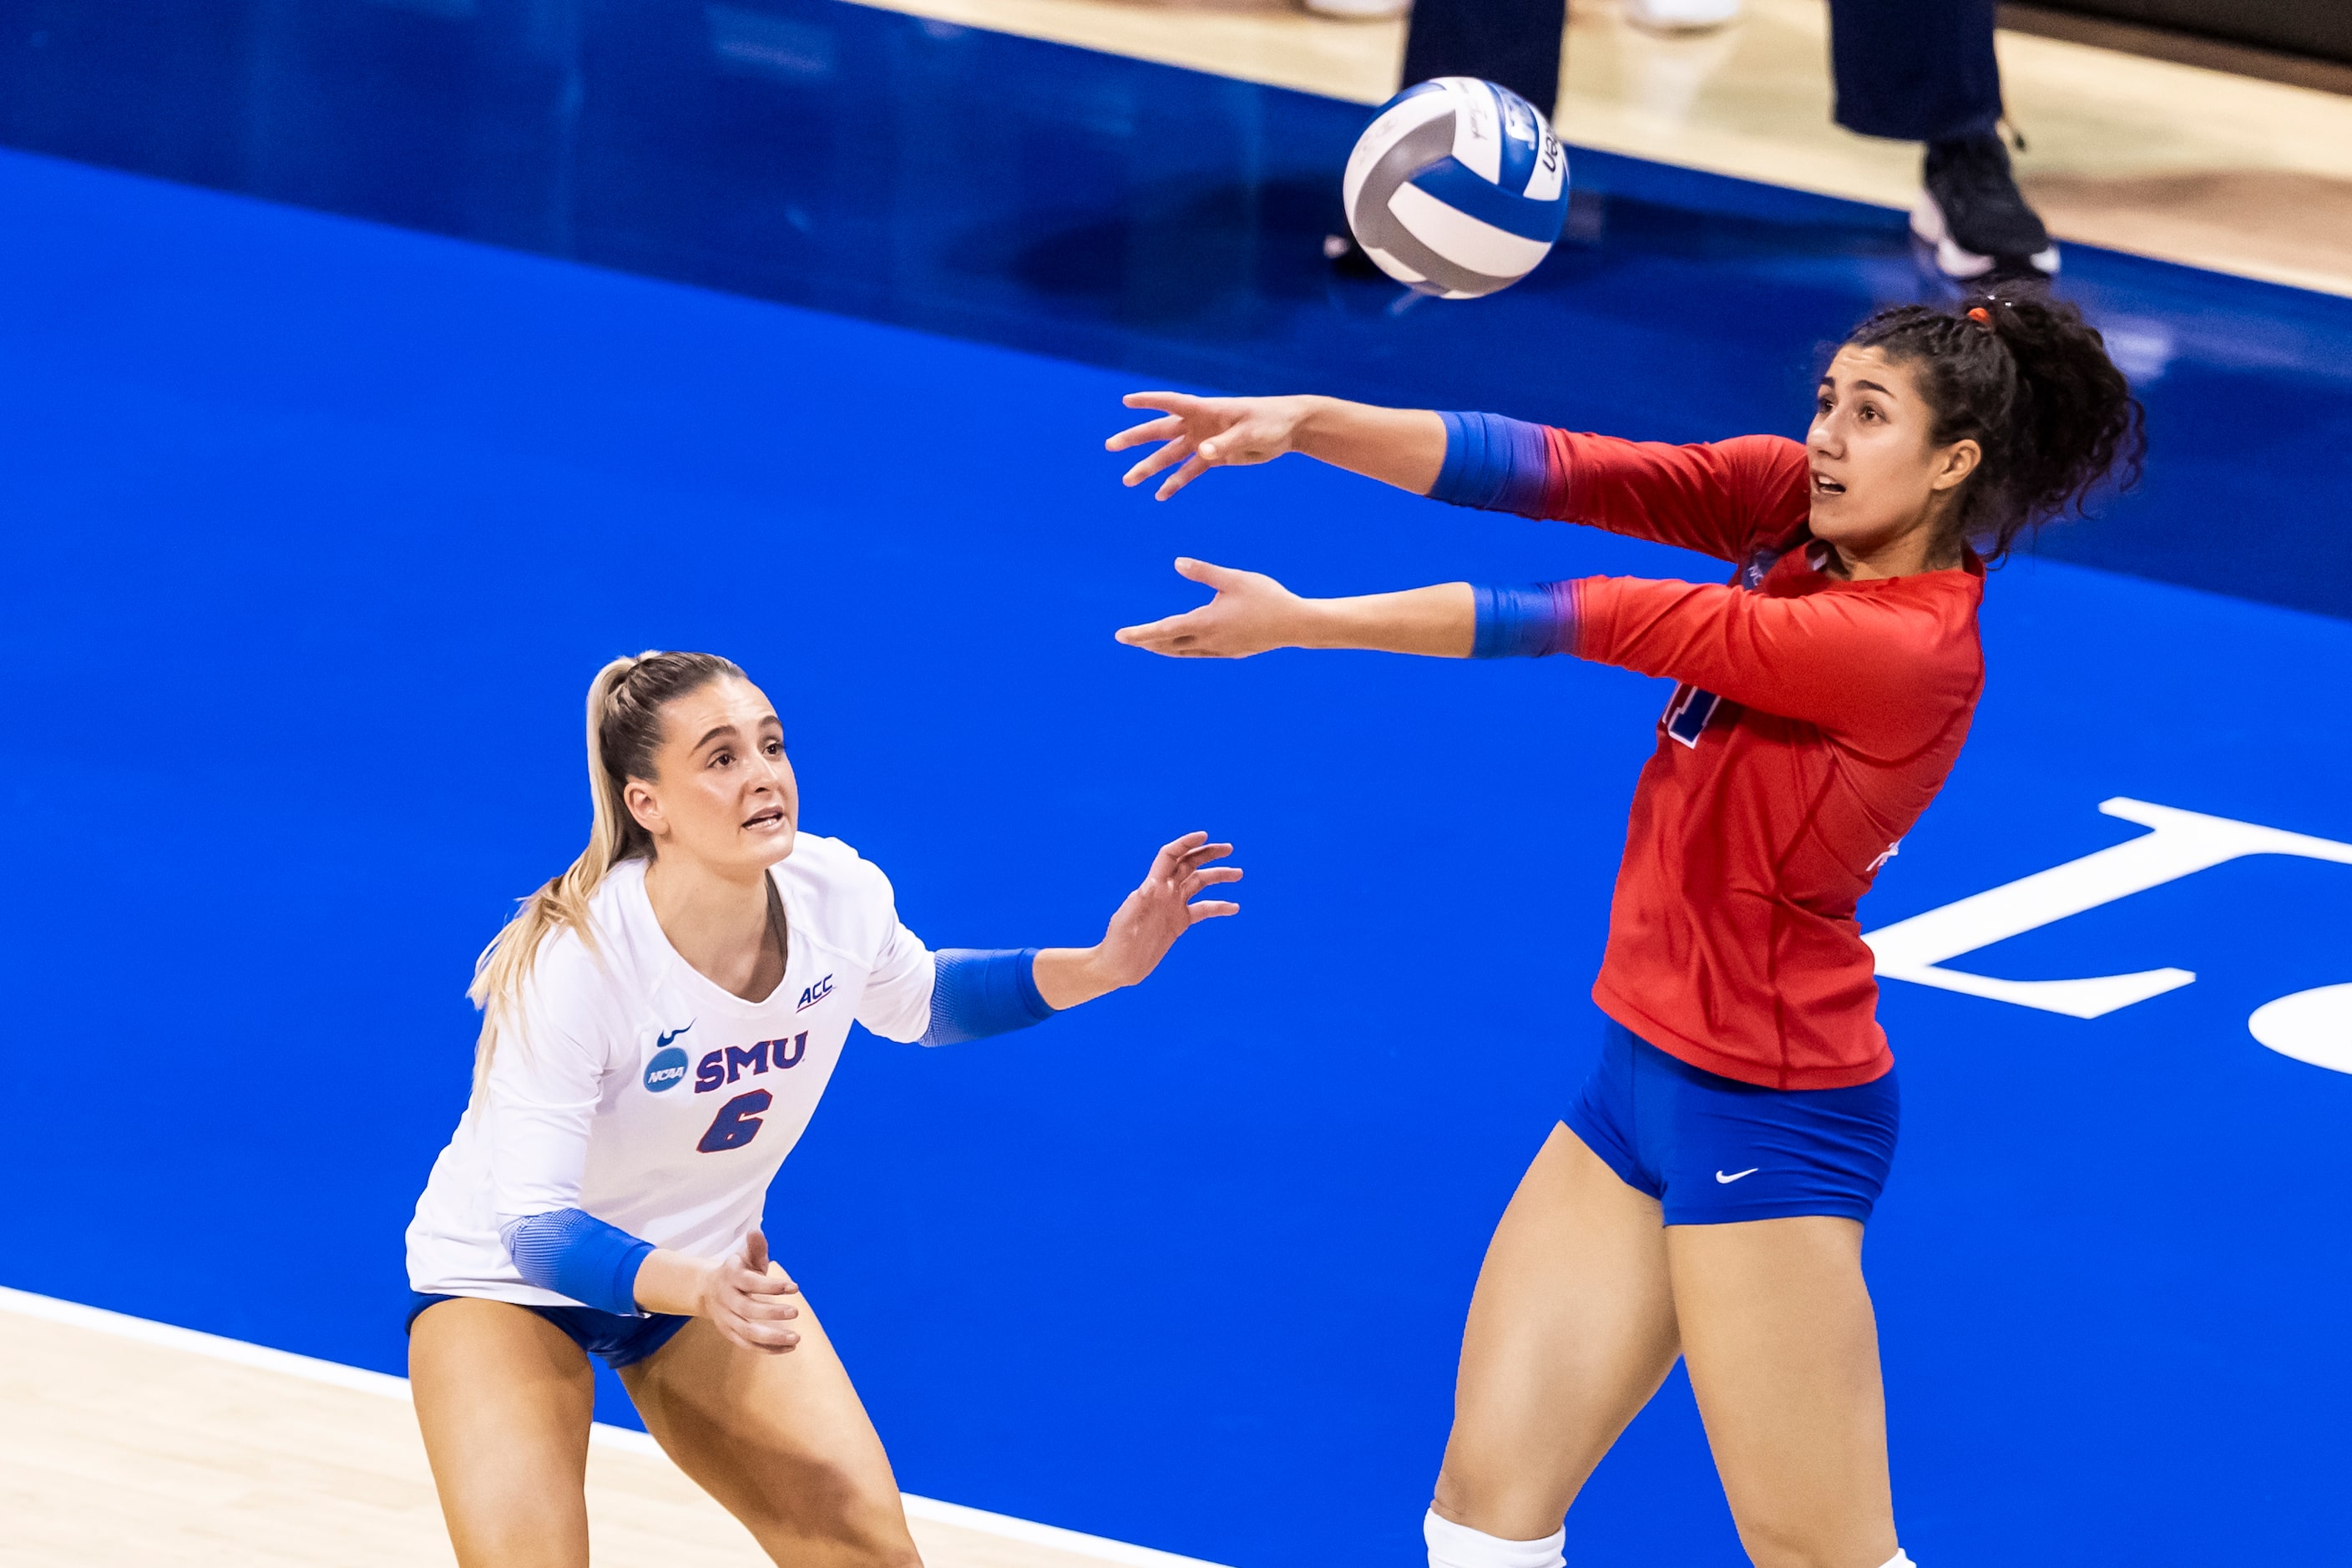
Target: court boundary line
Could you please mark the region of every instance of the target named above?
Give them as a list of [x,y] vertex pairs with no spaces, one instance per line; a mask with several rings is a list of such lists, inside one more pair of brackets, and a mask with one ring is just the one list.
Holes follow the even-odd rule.
[[[405,1378],[0,1285],[0,1310],[343,1389],[407,1402],[410,1389]],[[1207,1561],[939,1500],[901,1493],[908,1518],[957,1526],[1015,1542],[1090,1557],[1132,1568],[1223,1568]],[[592,1425],[591,1442],[614,1450],[669,1460],[649,1434],[599,1422]]]

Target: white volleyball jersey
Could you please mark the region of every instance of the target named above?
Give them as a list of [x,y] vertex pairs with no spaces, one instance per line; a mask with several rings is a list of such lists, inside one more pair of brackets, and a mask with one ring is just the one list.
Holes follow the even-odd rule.
[[927,1031],[935,973],[933,956],[898,921],[891,887],[880,871],[836,839],[803,835],[772,873],[787,915],[786,976],[766,1001],[746,1002],[695,970],[670,946],[648,903],[643,860],[616,866],[591,900],[595,952],[568,931],[549,937],[495,1047],[490,1071],[435,1165],[406,1236],[413,1289],[538,1305],[577,1304],[521,1279],[500,1231],[516,1219],[572,1207],[655,1245],[710,1259],[732,1254],[758,1222],[770,1181],[807,1125],[837,1061],[853,1018],[889,1039],[914,1041]]

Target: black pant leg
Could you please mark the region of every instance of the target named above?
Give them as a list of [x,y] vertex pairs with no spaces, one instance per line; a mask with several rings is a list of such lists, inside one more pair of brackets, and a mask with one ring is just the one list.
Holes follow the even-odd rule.
[[1832,67],[1836,81],[1836,123],[1862,134],[1917,142],[1943,140],[1992,130],[2002,113],[1999,72],[1993,45],[1995,0],[1831,0]]
[[1559,73],[1566,0],[1416,0],[1409,25],[1402,72],[1403,86],[1442,76],[1480,77],[1517,92],[1549,119],[1554,109]]

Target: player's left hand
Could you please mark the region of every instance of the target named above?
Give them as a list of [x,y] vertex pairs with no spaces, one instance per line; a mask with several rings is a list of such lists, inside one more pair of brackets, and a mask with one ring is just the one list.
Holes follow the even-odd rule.
[[1041,995],[1053,1008],[1065,1009],[1148,977],[1180,937],[1198,921],[1238,913],[1238,904],[1222,900],[1194,900],[1205,889],[1239,880],[1244,874],[1240,868],[1210,864],[1232,854],[1233,845],[1209,842],[1207,833],[1195,830],[1160,847],[1142,884],[1128,895],[1113,915],[1103,940],[1093,948],[1047,950],[1039,954],[1034,973]]
[[1144,881],[1121,902],[1097,950],[1098,968],[1115,986],[1131,985],[1149,976],[1180,936],[1202,920],[1237,914],[1237,903],[1217,900],[1192,900],[1206,888],[1239,880],[1244,873],[1237,867],[1209,865],[1232,854],[1232,844],[1209,842],[1207,833],[1195,830],[1160,847]]

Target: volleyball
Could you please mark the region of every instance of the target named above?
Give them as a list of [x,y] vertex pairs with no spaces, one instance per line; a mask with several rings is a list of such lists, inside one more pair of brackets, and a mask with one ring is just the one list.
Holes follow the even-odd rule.
[[1383,272],[1420,291],[1449,299],[1475,298],[1499,290],[1525,276],[1546,257],[1563,227],[1569,195],[1567,160],[1545,117],[1515,92],[1475,78],[1444,77],[1412,86],[1385,102],[1360,135],[1345,171],[1343,195],[1348,221],[1359,244]]

